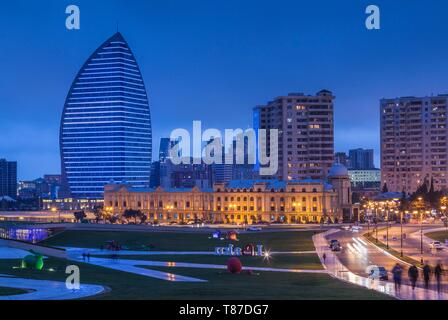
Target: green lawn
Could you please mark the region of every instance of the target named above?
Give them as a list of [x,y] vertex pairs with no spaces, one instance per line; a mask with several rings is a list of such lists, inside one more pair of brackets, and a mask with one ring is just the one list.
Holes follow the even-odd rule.
[[4,287],[0,287],[0,296],[4,296],[15,295],[27,293],[27,291],[25,290],[14,288]]
[[[258,275],[232,275],[220,270],[205,269],[169,268],[169,271],[181,275],[197,277],[209,281],[204,283],[182,283],[170,282],[80,263],[75,263],[80,267],[81,283],[100,284],[109,287],[111,291],[95,297],[91,299],[183,299],[316,299],[351,299],[355,300],[370,299],[390,299],[388,297],[379,293],[344,283],[324,274],[305,274],[262,272]],[[0,260],[0,273],[26,278],[66,281],[65,266],[74,262],[49,257],[45,262],[45,269],[52,268],[56,270],[55,272],[18,269],[12,267],[20,265],[20,260]],[[156,268],[160,270],[168,270],[168,268]]]
[[435,232],[427,233],[425,235],[428,237],[441,242],[444,243],[445,243],[445,239],[448,239],[448,231],[439,231]]
[[[391,299],[379,293],[342,282],[324,274],[302,274],[267,272],[260,272],[253,275],[241,274],[233,275],[224,271],[193,269],[188,268],[150,267],[155,270],[174,272],[187,276],[197,277],[209,281],[201,284],[191,283],[177,284],[171,283],[166,287],[157,289],[157,294],[160,299],[261,299],[288,300],[342,300],[346,299],[355,300],[386,299]],[[170,292],[170,288],[176,285],[177,289]]]
[[[107,241],[114,240],[131,250],[140,250],[151,244],[155,246],[154,250],[159,251],[165,250],[176,251],[213,251],[216,246],[226,246],[229,242],[226,240],[222,241],[218,239],[210,239],[212,231],[208,233],[200,232],[193,233],[169,232],[126,232],[94,231],[66,231],[49,238],[41,243],[45,245],[56,246],[98,248]],[[231,242],[237,246],[243,246],[250,243],[255,245],[262,244],[264,248],[273,251],[313,251],[315,250],[312,240],[313,231],[290,231],[286,232],[257,232],[240,234],[237,242]]]
[[[204,283],[171,282],[76,262],[81,271],[81,282],[108,286],[111,291],[91,299],[282,299],[350,299],[354,300],[371,299],[390,299],[389,297],[376,292],[339,281],[325,274],[310,274],[267,272],[260,272],[255,275],[232,275],[223,270],[168,267],[150,268],[160,270],[166,270],[172,273],[208,280]],[[137,250],[150,244],[155,246],[154,250],[187,251],[213,251],[215,246],[226,246],[230,241],[210,239],[211,233],[112,232],[66,231],[46,240],[42,244],[54,246],[86,247],[97,248],[106,241],[115,240],[130,249]],[[312,239],[313,231],[287,231],[285,232],[259,232],[239,234],[239,242],[231,242],[237,246],[243,246],[248,243],[261,244],[267,249],[273,251],[314,251]],[[260,257],[240,257],[244,266],[263,266],[285,268],[322,269],[322,265],[315,253],[309,254],[274,254],[268,262]],[[0,273],[9,274],[19,277],[65,281],[65,267],[73,262],[53,258],[45,259],[45,269],[54,268],[55,272],[17,269],[12,268],[21,264],[19,260],[0,260]],[[163,255],[145,256],[126,256],[133,259],[221,264],[225,265],[228,257],[209,255]]]
[[[251,257],[243,256],[239,257],[243,265],[249,267],[267,267],[291,269],[298,269],[319,270],[323,269],[321,262],[316,254],[312,253],[313,254],[276,254],[267,259],[263,257]],[[229,256],[201,255],[149,255],[141,255],[139,256],[124,256],[123,259],[140,260],[165,261],[170,262],[184,262],[206,264],[213,264],[226,265]],[[105,256],[97,256],[101,258]]]

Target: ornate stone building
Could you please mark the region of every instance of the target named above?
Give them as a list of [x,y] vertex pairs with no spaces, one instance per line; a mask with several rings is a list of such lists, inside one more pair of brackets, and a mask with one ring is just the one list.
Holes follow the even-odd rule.
[[347,169],[339,163],[331,168],[327,181],[319,180],[299,180],[295,181],[255,180],[231,181],[227,183],[215,183],[213,188],[201,189],[196,187],[187,189],[137,188],[122,184],[112,184],[105,187],[104,205],[107,211],[120,215],[127,209],[142,210],[148,217],[148,221],[169,222],[178,222],[201,221],[212,223],[249,223],[270,222],[299,223],[320,223],[323,219],[333,221],[349,220],[356,216],[356,209],[351,203],[351,192]]

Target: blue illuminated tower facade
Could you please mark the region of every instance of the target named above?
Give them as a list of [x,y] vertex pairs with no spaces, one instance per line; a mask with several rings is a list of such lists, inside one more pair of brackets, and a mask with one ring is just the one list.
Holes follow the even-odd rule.
[[135,58],[126,41],[120,33],[116,33],[96,50],[85,63],[74,80],[65,102],[60,129],[60,144],[63,188],[67,196],[84,199],[98,199],[103,197],[104,185],[113,182],[125,182],[137,187],[143,187],[149,185],[152,150],[152,135],[151,120],[148,96],[140,70]]

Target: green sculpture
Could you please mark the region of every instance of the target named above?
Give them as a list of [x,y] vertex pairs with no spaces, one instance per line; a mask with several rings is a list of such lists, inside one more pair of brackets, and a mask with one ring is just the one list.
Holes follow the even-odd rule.
[[29,269],[42,270],[44,265],[43,258],[42,254],[37,253],[32,250],[29,251],[33,254],[25,256],[22,261],[22,268]]

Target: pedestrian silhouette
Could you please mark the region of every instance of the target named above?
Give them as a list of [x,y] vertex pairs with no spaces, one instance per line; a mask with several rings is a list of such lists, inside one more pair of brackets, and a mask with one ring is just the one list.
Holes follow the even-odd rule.
[[434,270],[434,273],[437,285],[437,289],[438,293],[440,293],[442,288],[442,283],[443,267],[440,261],[439,260]]
[[431,273],[431,267],[429,265],[427,261],[426,261],[424,266],[423,269],[423,275],[425,287],[427,289],[429,289],[429,285]]
[[393,277],[395,289],[395,291],[398,295],[400,292],[401,288],[402,274],[403,270],[400,264],[397,263],[392,270]]
[[408,276],[411,283],[412,288],[414,291],[416,284],[419,274],[418,268],[414,265],[413,265],[409,268],[408,272]]
[[324,252],[323,256],[323,260],[325,264],[326,259],[326,255]]

